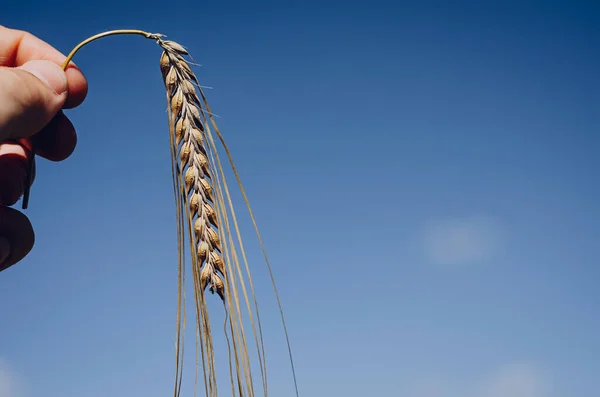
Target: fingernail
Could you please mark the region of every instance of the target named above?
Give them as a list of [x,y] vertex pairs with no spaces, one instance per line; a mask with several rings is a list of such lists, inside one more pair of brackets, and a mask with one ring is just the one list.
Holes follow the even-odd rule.
[[29,72],[37,77],[52,89],[57,95],[61,95],[67,91],[67,77],[65,73],[61,68],[61,67],[49,61],[39,60],[33,60],[35,61],[30,61],[21,66],[20,68]]
[[11,251],[11,249],[9,241],[4,237],[0,237],[0,268],[2,268],[3,263],[7,260],[10,255]]

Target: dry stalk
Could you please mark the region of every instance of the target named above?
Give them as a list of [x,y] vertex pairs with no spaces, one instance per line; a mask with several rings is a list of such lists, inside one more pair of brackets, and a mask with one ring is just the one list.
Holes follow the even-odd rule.
[[[217,382],[212,334],[205,293],[206,289],[221,298],[226,314],[224,328],[229,350],[229,368],[232,396],[254,397],[255,391],[242,315],[242,299],[252,328],[259,362],[264,395],[268,395],[265,354],[257,300],[233,205],[215,141],[209,123],[213,127],[226,152],[256,230],[268,267],[278,303],[289,352],[295,389],[298,396],[294,366],[284,317],[269,261],[250,205],[226,144],[218,129],[198,80],[184,56],[189,56],[188,51],[178,43],[164,39],[164,35],[137,30],[117,30],[102,33],[88,38],[73,49],[63,64],[65,70],[76,52],[88,43],[106,36],[125,34],[141,35],[157,42],[163,51],[160,61],[160,68],[167,93],[173,185],[176,201],[178,248],[178,307],[177,312],[175,397],[181,394],[184,343],[183,334],[186,322],[185,277],[184,255],[186,235],[191,254],[196,316],[197,345],[201,354],[206,396],[217,397]],[[24,195],[24,203],[27,203],[29,191]],[[249,290],[244,277],[244,270],[248,279]],[[245,265],[242,269],[240,257]]]

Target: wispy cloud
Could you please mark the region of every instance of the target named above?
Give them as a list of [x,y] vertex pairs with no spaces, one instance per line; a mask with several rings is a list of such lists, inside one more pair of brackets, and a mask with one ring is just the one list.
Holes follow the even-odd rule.
[[427,260],[436,265],[452,265],[456,266],[473,264],[483,262],[490,259],[498,248],[499,240],[498,229],[494,222],[491,218],[476,216],[439,220],[426,224],[424,239],[424,249]]
[[0,397],[12,397],[12,377],[8,369],[8,365],[4,360],[0,359]]
[[17,389],[17,382],[15,373],[11,369],[7,361],[0,358],[0,397],[19,397],[20,395]]
[[499,367],[481,378],[472,380],[469,384],[459,385],[433,377],[426,381],[414,386],[408,397],[551,397],[551,385],[548,377],[536,365],[529,363],[515,363]]
[[500,369],[484,380],[471,397],[504,397],[508,396],[515,397],[548,397],[551,389],[550,380],[545,376],[541,370],[534,365],[529,363],[517,363]]

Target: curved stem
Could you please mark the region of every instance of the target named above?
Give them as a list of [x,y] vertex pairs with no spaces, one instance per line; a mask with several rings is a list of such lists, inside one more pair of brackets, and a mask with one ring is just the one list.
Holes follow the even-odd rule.
[[[149,39],[153,39],[157,40],[164,35],[160,34],[155,34],[140,30],[134,29],[118,29],[120,30],[115,30],[103,32],[90,37],[78,44],[69,54],[62,65],[62,69],[65,71],[75,54],[84,46],[91,42],[101,38],[113,35],[119,35],[130,34],[141,35]],[[32,145],[30,159],[27,172],[22,204],[22,209],[27,209],[29,201],[30,191],[30,187],[32,182],[34,162],[34,158],[36,153],[35,149]]]
[[74,56],[82,47],[91,42],[104,37],[114,35],[133,34],[145,36],[147,38],[152,39],[156,39],[160,37],[160,34],[155,34],[146,32],[141,30],[131,29],[121,29],[119,30],[107,31],[90,37],[78,44],[71,52],[67,57],[62,66],[64,71]]

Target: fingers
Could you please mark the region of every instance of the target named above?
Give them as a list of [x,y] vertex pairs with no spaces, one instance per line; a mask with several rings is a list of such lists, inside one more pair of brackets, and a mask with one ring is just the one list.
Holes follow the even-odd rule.
[[60,111],[65,102],[67,95],[67,79],[65,73],[56,65],[48,61],[31,61],[19,68],[0,67],[0,120],[0,140],[13,139],[28,137],[35,134],[50,122],[56,113]]
[[74,127],[70,120],[61,111],[38,133],[31,138],[36,151],[36,154],[49,160],[57,162],[62,161],[69,157],[73,152],[77,143],[77,135]]
[[[0,205],[9,206],[14,205],[24,193],[28,166],[31,155],[31,143],[24,139],[20,139],[18,143],[6,143],[0,144]],[[49,160],[58,162],[68,158],[74,151],[77,141],[75,130],[69,119],[60,111],[41,132],[32,137],[33,144],[36,149],[36,154]],[[35,168],[33,177],[35,177]]]
[[33,248],[35,237],[32,226],[27,217],[18,211],[11,208],[0,207],[0,271],[4,270],[18,262],[26,256]]
[[[31,154],[30,149],[34,145],[37,154],[52,161],[62,161],[73,153],[77,140],[76,134],[73,126],[61,109],[77,106],[83,101],[87,92],[87,82],[79,70],[73,64],[65,71],[60,67],[66,57],[48,44],[28,33],[10,29],[0,26],[0,105],[0,150],[0,205],[13,205],[22,196],[26,183],[25,179]],[[19,144],[5,142],[17,140]]]
[[[17,67],[33,60],[47,60],[57,65],[62,66],[66,56],[61,53],[50,45],[29,33],[0,26],[0,66]],[[66,71],[68,82],[68,97],[64,106],[66,110],[80,105],[87,95],[88,87],[86,79],[72,61]]]
[[23,194],[25,186],[27,173],[28,157],[23,146],[16,143],[8,143],[0,145],[0,206],[11,206],[15,204]]
[[[80,105],[86,97],[88,88],[86,79],[74,64],[70,63],[65,72],[61,68],[66,57],[47,43],[26,32],[10,29],[0,26],[0,143],[0,181],[0,272],[23,259],[32,249],[34,242],[34,234],[31,224],[25,215],[7,206],[15,204],[24,192],[31,153],[28,149],[34,146],[37,154],[52,161],[61,161],[71,155],[77,142],[77,137],[73,126],[60,109],[69,109]],[[35,176],[35,163],[32,174]]]

